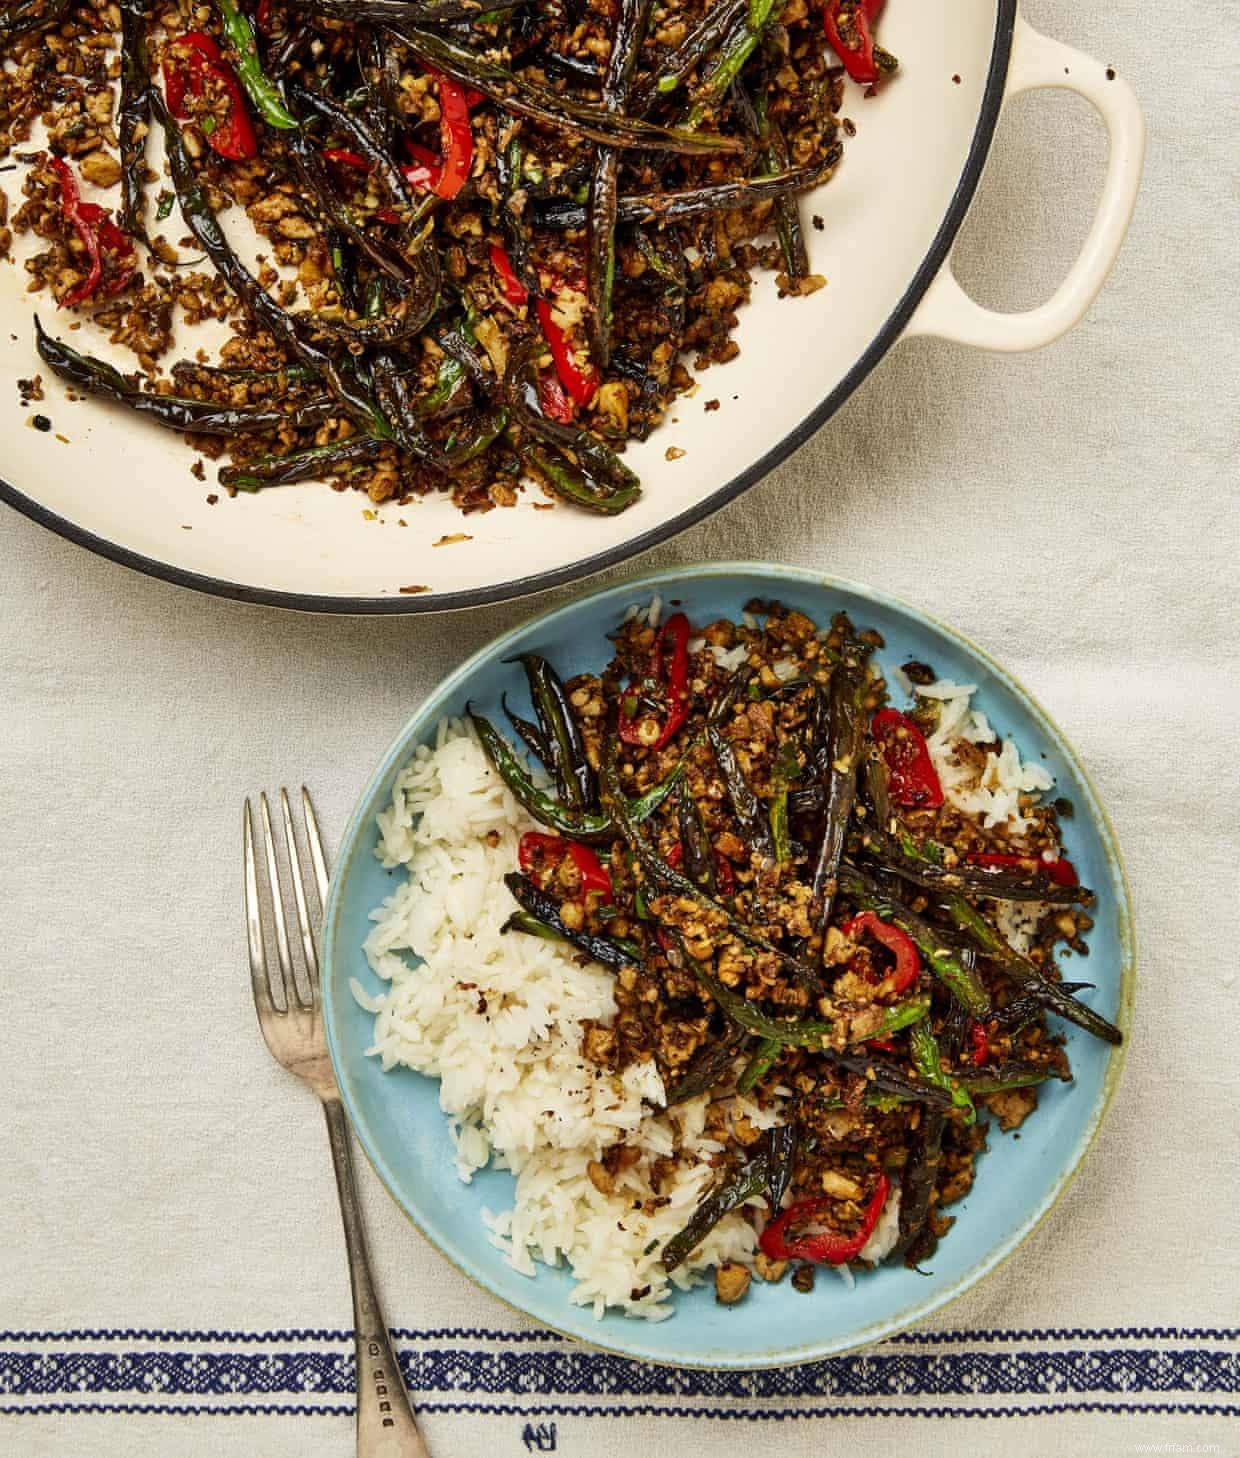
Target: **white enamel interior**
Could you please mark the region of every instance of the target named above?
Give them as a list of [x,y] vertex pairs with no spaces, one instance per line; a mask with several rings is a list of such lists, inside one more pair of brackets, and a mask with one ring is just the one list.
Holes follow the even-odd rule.
[[[6,402],[10,427],[0,444],[0,477],[40,507],[107,542],[174,569],[261,591],[334,597],[397,599],[401,587],[424,584],[437,594],[483,591],[615,551],[692,510],[780,444],[840,383],[880,332],[910,286],[948,212],[976,132],[996,35],[997,0],[889,0],[882,22],[882,42],[902,59],[901,76],[873,100],[848,82],[844,111],[858,126],[835,179],[801,203],[812,266],[829,285],[808,299],[777,299],[773,275],[760,276],[752,304],[741,312],[739,359],[703,373],[697,395],[679,402],[670,421],[626,457],[645,482],[642,500],[616,519],[589,516],[571,507],[535,511],[533,492],[517,507],[464,518],[442,497],[379,508],[369,520],[365,497],[302,484],[207,504],[216,484],[210,462],[205,483],[189,474],[195,456],[179,437],[100,401],[68,403],[57,381],[43,368],[51,435],[24,428],[29,412],[19,410],[16,380],[41,371],[31,340],[34,309],[50,331],[63,332],[69,322],[42,297],[28,294],[20,267],[0,267],[0,401]],[[103,333],[87,324],[67,337],[79,349],[107,354]],[[465,531],[473,540],[435,548],[440,537]],[[702,408],[713,397],[723,402],[717,413]],[[826,222],[822,232],[808,224],[815,213]],[[668,462],[669,446],[685,454]]]

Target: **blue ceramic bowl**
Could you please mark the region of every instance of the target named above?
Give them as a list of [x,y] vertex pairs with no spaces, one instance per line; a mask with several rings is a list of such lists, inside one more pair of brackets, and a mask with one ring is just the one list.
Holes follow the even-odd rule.
[[568,1271],[541,1268],[534,1279],[516,1273],[489,1242],[479,1212],[509,1204],[513,1178],[505,1172],[484,1171],[467,1187],[456,1179],[436,1082],[405,1069],[385,1074],[364,1052],[371,1042],[373,1019],[350,996],[349,978],[379,992],[362,950],[370,913],[392,889],[392,879],[375,858],[377,812],[387,805],[396,774],[442,716],[460,714],[467,699],[499,723],[501,691],[523,704],[522,670],[505,660],[530,649],[547,655],[564,675],[601,667],[608,657],[606,640],[629,604],[647,602],[654,593],[681,603],[695,624],[738,614],[750,597],[775,597],[824,623],[839,609],[882,634],[887,646],[878,658],[886,671],[911,658],[929,662],[941,676],[979,684],[978,702],[999,733],[1013,735],[1026,758],[1041,758],[1077,811],[1063,826],[1067,852],[1098,897],[1086,974],[1097,986],[1089,1001],[1127,1031],[1132,1011],[1134,957],[1128,892],[1114,836],[1095,792],[1073,752],[1043,710],[987,655],[926,615],[871,589],[772,564],[734,563],[662,571],[586,595],[502,636],[459,668],[418,708],[374,773],[352,816],[332,880],[325,921],[324,1003],[331,1057],[352,1124],[382,1182],[409,1218],[454,1264],[490,1291],[551,1329],[639,1359],[682,1365],[751,1368],[815,1359],[881,1339],[927,1316],[992,1272],[1027,1237],[1063,1192],[1096,1135],[1119,1076],[1124,1054],[1065,1024],[1075,1080],[1043,1089],[1038,1114],[1023,1127],[1019,1142],[993,1131],[973,1194],[953,1209],[958,1221],[924,1275],[893,1264],[859,1277],[852,1292],[833,1281],[809,1298],[781,1285],[756,1284],[741,1308],[717,1306],[712,1283],[677,1297],[674,1318],[654,1324],[610,1313],[601,1321],[568,1300],[573,1281]]

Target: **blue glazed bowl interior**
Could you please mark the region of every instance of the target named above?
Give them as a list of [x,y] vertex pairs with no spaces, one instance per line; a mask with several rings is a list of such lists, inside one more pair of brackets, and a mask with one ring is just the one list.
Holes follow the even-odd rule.
[[1014,736],[1025,758],[1043,761],[1077,812],[1064,823],[1064,843],[1084,882],[1098,893],[1089,959],[1080,974],[1096,984],[1090,1003],[1127,1029],[1133,976],[1129,910],[1123,873],[1108,822],[1074,755],[1042,710],[977,648],[907,606],[864,588],[781,567],[735,564],[660,572],[583,597],[507,634],[461,667],[417,710],[375,773],[351,819],[332,882],[324,930],[324,999],[329,1044],[342,1094],[358,1137],[387,1189],[413,1222],[454,1263],[486,1288],[550,1328],[634,1357],[674,1364],[750,1368],[820,1357],[879,1339],[925,1316],[975,1283],[1018,1245],[1058,1197],[1088,1148],[1118,1077],[1122,1053],[1064,1024],[1075,1079],[1043,1089],[1039,1109],[1014,1139],[993,1127],[973,1192],[952,1210],[958,1221],[923,1275],[893,1264],[859,1276],[854,1290],[824,1272],[810,1296],[757,1282],[741,1306],[719,1307],[711,1283],[676,1298],[675,1317],[657,1324],[609,1313],[602,1321],[568,1301],[574,1280],[567,1270],[540,1268],[536,1279],[517,1274],[490,1243],[479,1212],[511,1204],[512,1175],[485,1170],[467,1187],[457,1179],[436,1081],[403,1069],[384,1074],[376,1059],[366,1057],[374,1022],[349,993],[351,976],[373,993],[384,989],[361,952],[371,913],[394,888],[393,876],[375,858],[377,812],[388,804],[395,777],[418,743],[432,741],[439,718],[460,714],[467,700],[499,724],[501,691],[517,706],[526,703],[521,669],[503,660],[530,649],[548,656],[564,675],[602,667],[609,657],[607,639],[631,603],[647,603],[654,593],[681,604],[696,625],[740,613],[748,599],[777,597],[823,624],[841,608],[886,639],[879,659],[886,673],[911,658],[930,663],[941,676],[978,684],[977,703],[1000,735]]

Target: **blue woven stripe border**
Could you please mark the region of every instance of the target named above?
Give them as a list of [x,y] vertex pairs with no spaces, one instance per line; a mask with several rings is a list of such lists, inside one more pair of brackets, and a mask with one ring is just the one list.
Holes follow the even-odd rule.
[[[953,1341],[936,1350],[900,1350],[897,1343],[804,1366],[755,1372],[713,1372],[657,1367],[559,1342],[543,1350],[501,1344],[498,1351],[445,1345],[406,1349],[399,1354],[407,1384],[418,1393],[483,1398],[490,1411],[506,1398],[647,1399],[753,1402],[817,1399],[892,1400],[1027,1396],[1048,1399],[1114,1396],[1126,1398],[1178,1395],[1193,1398],[1240,1393],[1240,1348],[1184,1342],[1189,1333],[1170,1330],[1161,1339],[1181,1344],[1156,1348],[1092,1343],[1036,1349],[973,1350]],[[129,1397],[133,1399],[331,1397],[351,1396],[355,1386],[351,1346],[339,1350],[167,1349],[86,1350],[80,1349],[0,1350],[0,1398]],[[973,1333],[974,1343],[994,1339]],[[113,1334],[132,1342],[138,1334]]]
[[[1029,1407],[895,1406],[842,1408],[838,1407],[757,1410],[669,1407],[642,1405],[605,1407],[568,1405],[522,1406],[418,1401],[419,1413],[470,1413],[501,1416],[582,1418],[648,1416],[746,1421],[796,1421],[802,1419],[900,1417],[933,1418],[1031,1418],[1052,1415],[1100,1413],[1117,1415],[1240,1416],[1240,1405],[1184,1403],[1120,1403],[1098,1402],[1058,1403]],[[0,1403],[0,1415],[115,1414],[138,1416],[260,1416],[353,1417],[353,1404],[313,1406],[302,1404],[235,1404],[205,1407],[155,1404],[87,1404],[66,1402],[13,1407]]]

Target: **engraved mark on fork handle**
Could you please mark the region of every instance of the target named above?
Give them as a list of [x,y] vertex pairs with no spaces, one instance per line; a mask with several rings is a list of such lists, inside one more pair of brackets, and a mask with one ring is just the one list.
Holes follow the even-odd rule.
[[357,1458],[430,1458],[416,1425],[373,1281],[353,1171],[347,1124],[339,1097],[325,1097],[323,1103],[336,1174],[353,1293],[357,1383]]

